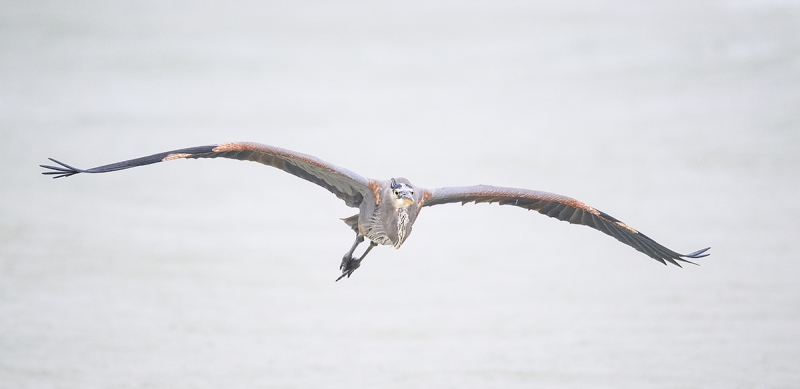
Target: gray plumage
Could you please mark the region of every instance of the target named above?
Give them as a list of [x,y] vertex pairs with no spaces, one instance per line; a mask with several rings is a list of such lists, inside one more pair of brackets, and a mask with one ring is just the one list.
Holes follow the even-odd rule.
[[[47,170],[43,174],[59,178],[81,173],[104,173],[176,159],[191,158],[226,158],[253,161],[274,167],[314,183],[328,190],[350,206],[359,209],[359,213],[342,220],[356,232],[356,240],[344,256],[340,265],[342,273],[337,280],[351,275],[370,251],[377,245],[391,245],[398,249],[409,236],[421,209],[428,206],[451,203],[483,202],[511,205],[530,210],[570,223],[586,225],[607,234],[664,264],[670,263],[679,266],[679,262],[694,263],[688,260],[705,257],[708,247],[689,254],[680,254],[659,244],[645,235],[609,215],[572,198],[540,191],[484,185],[427,189],[413,185],[405,177],[382,180],[367,179],[351,171],[331,164],[312,156],[276,147],[254,143],[226,143],[217,145],[202,146],[170,151],[84,170],[75,168],[51,158],[59,166],[39,165]],[[354,250],[367,238],[371,243],[359,258],[353,256]]]

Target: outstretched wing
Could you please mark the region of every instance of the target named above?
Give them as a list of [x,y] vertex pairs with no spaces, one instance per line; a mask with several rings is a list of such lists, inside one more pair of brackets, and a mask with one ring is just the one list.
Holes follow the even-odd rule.
[[41,174],[52,175],[56,178],[65,177],[80,173],[102,173],[115,171],[177,159],[188,158],[227,158],[259,162],[266,165],[272,166],[321,186],[328,190],[344,201],[348,206],[358,207],[365,195],[372,192],[369,186],[369,180],[351,171],[326,162],[312,156],[276,147],[255,143],[223,143],[225,144],[194,147],[165,152],[88,169],[78,169],[51,158],[49,159],[61,166],[39,165],[49,170]]
[[554,218],[574,224],[580,224],[588,226],[607,234],[664,264],[669,263],[680,266],[677,261],[693,263],[684,258],[696,259],[710,255],[705,253],[709,247],[689,254],[679,254],[665,247],[613,217],[581,202],[568,197],[545,192],[522,189],[498,187],[485,185],[476,186],[436,188],[425,194],[422,200],[422,207],[450,203],[498,203],[502,205],[511,205],[535,211]]

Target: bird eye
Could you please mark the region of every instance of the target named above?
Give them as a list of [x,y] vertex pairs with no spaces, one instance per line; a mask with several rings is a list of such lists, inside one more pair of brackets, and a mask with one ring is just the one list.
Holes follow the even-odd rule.
[[398,190],[394,190],[394,193],[397,197],[399,195],[399,191]]

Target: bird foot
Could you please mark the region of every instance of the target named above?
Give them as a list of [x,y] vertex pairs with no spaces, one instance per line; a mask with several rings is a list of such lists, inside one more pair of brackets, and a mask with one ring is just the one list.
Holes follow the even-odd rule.
[[342,274],[335,280],[338,281],[345,277],[349,278],[352,273],[358,268],[360,267],[361,261],[364,257],[356,259],[351,256],[346,256],[342,258],[342,262],[340,266],[340,270],[342,270]]

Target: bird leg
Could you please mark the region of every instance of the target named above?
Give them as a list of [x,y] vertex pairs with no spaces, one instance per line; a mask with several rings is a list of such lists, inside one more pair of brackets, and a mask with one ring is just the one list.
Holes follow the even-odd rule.
[[352,256],[357,247],[364,241],[364,236],[360,234],[357,233],[356,239],[351,247],[347,253],[343,256],[342,263],[340,267],[340,269],[344,266],[346,262],[353,260]]
[[335,280],[338,281],[346,276],[349,278],[352,273],[359,267],[361,262],[377,243],[370,241],[370,244],[361,257],[357,259],[353,258],[353,254],[358,245],[364,241],[364,236],[358,233],[355,241],[348,252],[344,256],[339,270],[342,270],[342,274]]

